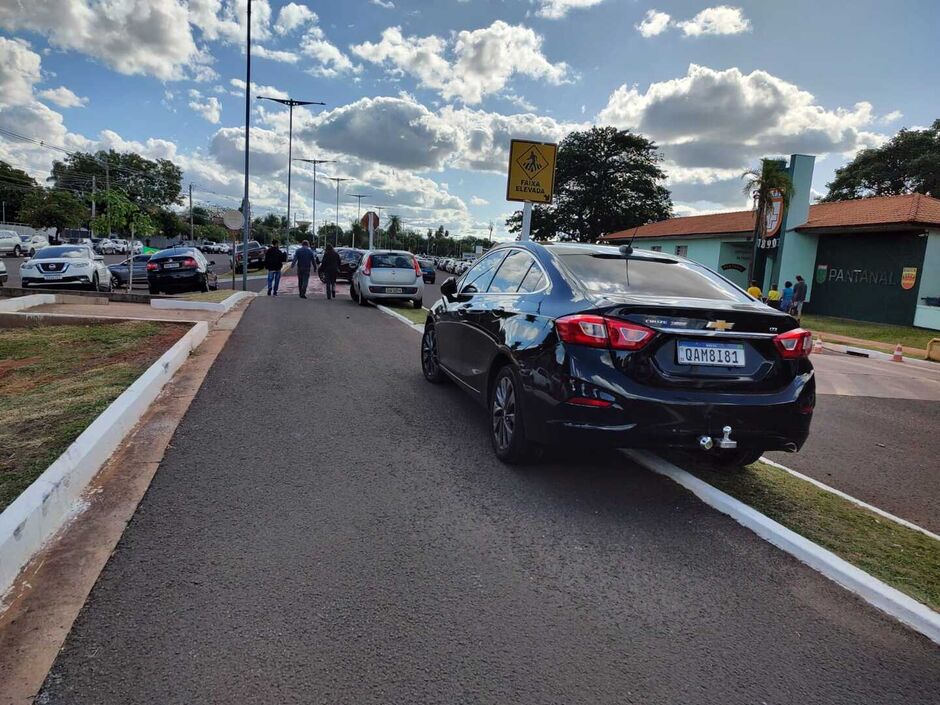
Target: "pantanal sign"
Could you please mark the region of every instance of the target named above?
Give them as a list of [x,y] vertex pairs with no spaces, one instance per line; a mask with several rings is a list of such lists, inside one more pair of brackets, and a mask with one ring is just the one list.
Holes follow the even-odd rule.
[[511,139],[507,189],[507,201],[526,201],[540,203],[551,203],[553,195],[557,144]]

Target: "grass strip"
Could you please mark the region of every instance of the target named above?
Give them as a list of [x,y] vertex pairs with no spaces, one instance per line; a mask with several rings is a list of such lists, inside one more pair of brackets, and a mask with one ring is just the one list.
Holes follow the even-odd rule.
[[114,323],[78,326],[51,326],[0,330],[0,452],[0,512],[4,509],[50,465],[84,430],[98,415],[184,334],[188,326],[158,322],[130,321]]
[[186,294],[179,298],[191,301],[210,302],[221,302],[233,295],[233,291],[229,289],[218,289],[220,290],[205,292],[195,292]]
[[866,572],[935,610],[940,611],[940,542],[921,533],[891,521],[780,469],[759,462],[740,470],[716,470],[695,462],[682,465],[698,477],[844,559]]
[[412,322],[422,326],[427,319],[428,310],[424,308],[416,309],[409,303],[400,303],[379,301],[378,303],[402,315]]
[[891,325],[824,316],[816,316],[808,314],[801,317],[801,326],[816,333],[841,335],[859,339],[895,345],[900,342],[903,346],[924,349],[933,338],[938,337],[938,333],[934,331],[907,326]]

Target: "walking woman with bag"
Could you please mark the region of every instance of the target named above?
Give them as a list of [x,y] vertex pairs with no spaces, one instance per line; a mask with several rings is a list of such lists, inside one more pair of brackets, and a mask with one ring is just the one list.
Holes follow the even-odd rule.
[[340,266],[340,259],[332,244],[326,243],[322,261],[320,265],[320,269],[324,276],[326,284],[326,293],[327,299],[331,299],[335,298],[335,285]]

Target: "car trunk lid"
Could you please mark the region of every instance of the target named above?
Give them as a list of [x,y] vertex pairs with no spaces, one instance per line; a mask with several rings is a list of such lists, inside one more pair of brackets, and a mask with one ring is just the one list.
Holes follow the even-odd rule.
[[384,253],[379,252],[369,255],[369,265],[371,269],[370,279],[373,284],[390,286],[413,285],[418,276],[415,270],[413,257],[399,253]]

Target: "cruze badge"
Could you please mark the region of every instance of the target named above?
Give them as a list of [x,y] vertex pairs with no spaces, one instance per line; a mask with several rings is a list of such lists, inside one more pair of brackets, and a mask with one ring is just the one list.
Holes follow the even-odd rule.
[[723,331],[732,329],[734,326],[734,322],[727,322],[723,320],[718,320],[716,321],[711,321],[706,324],[706,328],[714,330]]

